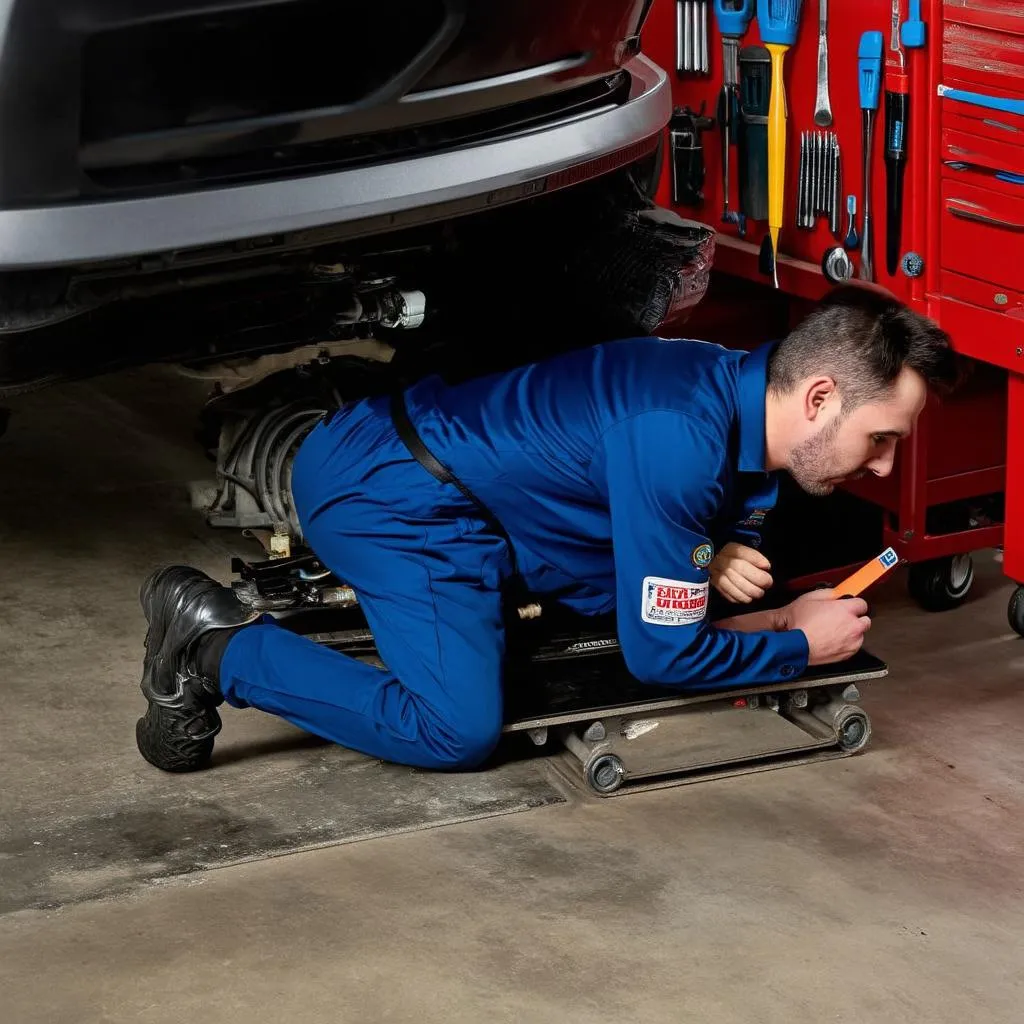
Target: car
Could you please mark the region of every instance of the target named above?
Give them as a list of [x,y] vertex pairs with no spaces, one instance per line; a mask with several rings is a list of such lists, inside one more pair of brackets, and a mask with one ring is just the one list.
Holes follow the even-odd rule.
[[[370,383],[362,369],[399,363],[403,375],[432,371],[479,372],[490,362],[528,358],[570,337],[650,329],[703,294],[713,233],[651,207],[672,100],[667,75],[641,52],[641,31],[653,0],[382,0],[358,5],[322,0],[160,0],[142,5],[113,0],[0,0],[0,398],[53,383],[151,363],[170,363],[209,381],[214,405],[240,390],[269,410],[299,389],[322,396]],[[482,329],[492,344],[472,344]]]
[[[4,82],[0,112],[0,381],[8,390],[79,373],[162,355],[158,342],[123,338],[132,351],[122,352],[109,336],[92,356],[83,354],[82,318],[113,303],[190,292],[331,263],[330,246],[490,209],[585,181],[650,155],[671,112],[667,76],[639,52],[640,31],[651,0],[525,0],[509,5],[480,0],[378,0],[373,4],[342,5],[330,0],[187,0],[128,6],[115,0],[0,0],[0,73]],[[70,321],[75,329],[21,341],[21,335]],[[125,331],[115,318],[96,327],[100,334]]]

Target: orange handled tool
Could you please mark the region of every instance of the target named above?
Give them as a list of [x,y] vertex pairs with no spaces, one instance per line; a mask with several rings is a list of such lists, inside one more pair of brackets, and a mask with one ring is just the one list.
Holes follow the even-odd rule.
[[870,561],[835,588],[835,596],[838,598],[859,596],[871,586],[880,580],[899,564],[899,558],[895,550],[891,546],[878,556]]

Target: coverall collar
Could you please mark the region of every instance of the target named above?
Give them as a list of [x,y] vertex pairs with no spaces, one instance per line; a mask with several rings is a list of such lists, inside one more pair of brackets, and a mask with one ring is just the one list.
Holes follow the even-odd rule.
[[757,347],[744,357],[740,366],[737,379],[739,436],[738,471],[746,473],[766,473],[766,428],[765,424],[768,360],[778,342],[770,342]]

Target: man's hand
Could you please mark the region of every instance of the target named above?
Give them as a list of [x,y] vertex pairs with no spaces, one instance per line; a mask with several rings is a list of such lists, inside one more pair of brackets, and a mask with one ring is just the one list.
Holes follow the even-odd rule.
[[726,599],[734,603],[747,603],[762,598],[774,582],[770,574],[771,564],[758,550],[731,541],[724,546],[712,562],[710,568],[711,582]]
[[805,593],[794,599],[788,606],[789,610],[795,607],[805,608],[810,604],[825,601],[832,601],[836,600],[835,591],[833,588],[825,587],[821,587]]
[[784,609],[789,628],[802,630],[807,638],[810,652],[808,664],[812,666],[830,664],[843,661],[853,656],[862,647],[864,636],[872,624],[867,616],[868,606],[862,598],[836,599],[832,590],[819,590],[803,595]]

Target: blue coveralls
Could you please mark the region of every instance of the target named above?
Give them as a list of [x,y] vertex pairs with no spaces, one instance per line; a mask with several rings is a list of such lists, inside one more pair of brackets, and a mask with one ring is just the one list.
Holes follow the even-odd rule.
[[[776,501],[776,479],[764,471],[767,346],[749,354],[701,342],[643,338],[618,341],[563,355],[520,369],[452,386],[430,377],[405,392],[409,415],[426,446],[491,509],[510,536],[524,580],[533,594],[564,591],[560,599],[582,613],[616,612],[621,649],[631,673],[644,682],[708,689],[786,679],[805,671],[809,651],[802,631],[746,633],[717,630],[706,618],[713,536],[758,543],[760,523]],[[472,768],[491,752],[501,732],[504,631],[500,586],[512,571],[507,547],[454,486],[438,482],[412,458],[392,427],[386,399],[373,398],[348,406],[314,428],[296,456],[292,490],[307,541],[326,565],[355,588],[387,670],[383,671],[268,623],[246,627],[229,641],[221,667],[221,688],[229,704],[272,712],[317,735],[382,759],[430,768]]]

